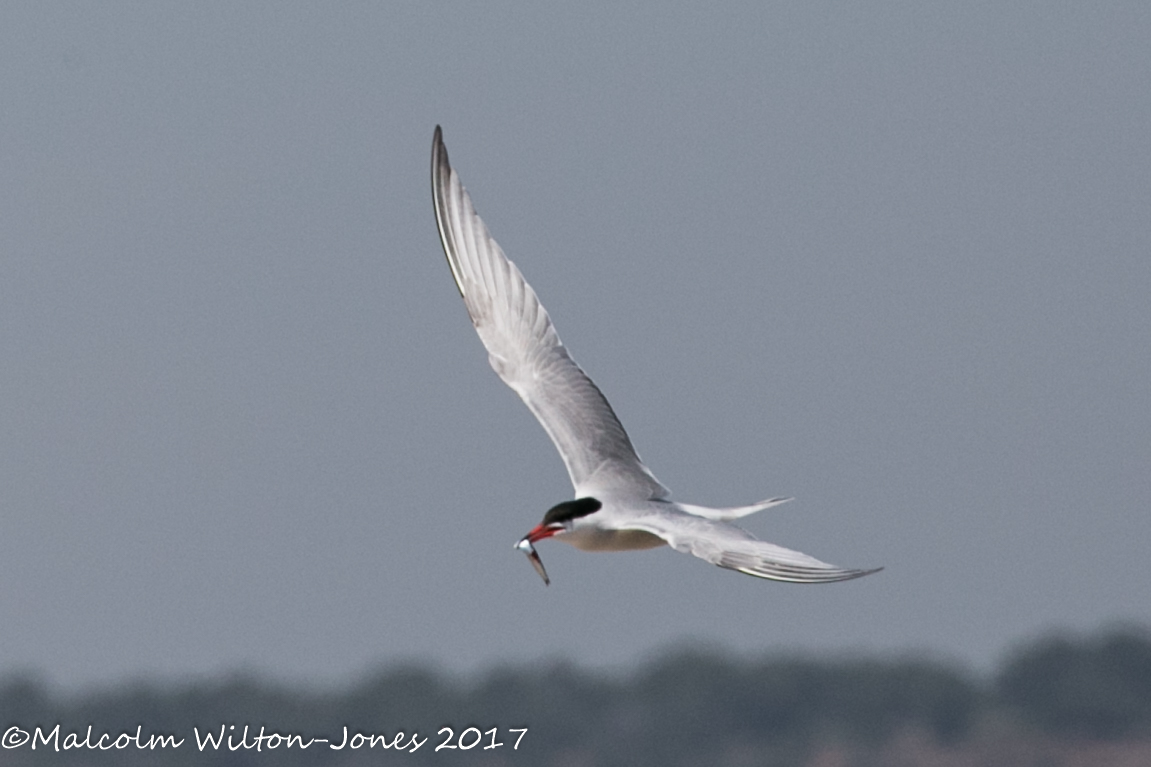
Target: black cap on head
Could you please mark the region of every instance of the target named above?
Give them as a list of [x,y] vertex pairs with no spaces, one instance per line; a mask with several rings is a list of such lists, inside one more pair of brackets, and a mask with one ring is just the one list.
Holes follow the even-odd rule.
[[561,503],[551,508],[544,516],[542,525],[546,526],[554,523],[558,523],[585,516],[595,512],[602,508],[601,502],[592,497],[587,497]]

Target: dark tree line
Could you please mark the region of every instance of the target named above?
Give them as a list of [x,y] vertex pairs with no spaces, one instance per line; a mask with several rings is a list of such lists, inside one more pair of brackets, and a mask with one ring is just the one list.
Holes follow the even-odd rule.
[[[335,693],[295,688],[252,677],[177,686],[139,684],[72,697],[54,695],[31,677],[9,677],[0,682],[0,725],[10,739],[60,726],[56,740],[63,747],[66,733],[93,733],[86,745],[56,752],[51,744],[0,749],[0,765],[148,765],[569,764],[607,765],[802,764],[817,749],[835,743],[857,753],[875,753],[894,738],[911,733],[945,747],[955,747],[991,728],[1031,737],[1109,741],[1151,739],[1151,633],[1133,627],[1085,638],[1049,637],[1017,648],[987,680],[943,662],[909,659],[768,657],[748,661],[698,649],[673,652],[627,676],[610,676],[567,665],[498,668],[466,681],[416,665],[387,669]],[[305,749],[269,739],[254,748],[197,750],[193,729],[231,734],[236,745],[246,724],[251,744],[259,731],[327,738],[338,745],[344,732],[381,735],[372,748],[365,739],[337,750],[319,742]],[[139,726],[143,737],[172,734],[186,741],[178,748],[90,748],[101,733],[109,733],[104,745]],[[414,733],[428,741],[413,753],[383,746],[409,744]],[[433,750],[445,737],[443,727],[451,727],[453,749]],[[528,728],[517,749],[515,728]]]
[[1022,713],[1034,724],[1051,733],[1100,739],[1131,737],[1151,737],[1151,635],[1142,631],[1128,630],[1109,633],[1084,640],[1065,637],[1050,637],[1022,648],[1003,665],[995,681],[995,692],[1001,701]]

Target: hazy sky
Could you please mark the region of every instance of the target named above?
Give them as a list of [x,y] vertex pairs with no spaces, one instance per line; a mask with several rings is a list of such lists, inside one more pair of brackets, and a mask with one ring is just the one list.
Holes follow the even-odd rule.
[[[985,666],[1015,641],[1056,626],[1085,631],[1115,620],[1151,621],[1151,11],[1145,3],[673,3],[177,3],[2,4],[0,18],[0,672],[35,667],[63,685],[248,670],[334,683],[383,663],[416,657],[465,670],[499,660],[566,657],[582,663],[630,664],[678,640],[709,640],[739,651],[930,651]],[[429,184],[430,141],[437,122],[482,217],[540,295],[570,351],[608,396],[644,459],[682,501],[725,506],[791,494],[797,501],[745,521],[752,533],[846,567],[887,567],[863,581],[812,587],[761,582],[668,550],[590,555],[553,542],[539,547],[554,583],[546,589],[512,544],[572,490],[560,460],[531,414],[491,371],[449,273],[436,235]]]

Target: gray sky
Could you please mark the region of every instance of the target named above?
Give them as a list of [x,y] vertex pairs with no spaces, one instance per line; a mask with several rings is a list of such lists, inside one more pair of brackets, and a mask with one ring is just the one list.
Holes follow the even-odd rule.
[[[710,640],[739,651],[930,651],[985,666],[1014,641],[1053,627],[1089,630],[1112,620],[1151,621],[1151,350],[1151,14],[1145,3],[784,4],[586,3],[546,6],[486,3],[331,3],[0,5],[0,671],[32,666],[65,686],[252,669],[293,679],[340,682],[378,663],[417,657],[465,670],[498,660],[567,657],[585,663],[629,664],[679,640]],[[746,522],[754,534],[843,566],[888,568],[862,581],[813,588],[762,582],[663,549],[622,555],[586,554],[556,543],[540,547],[554,582],[547,590],[511,545],[571,490],[561,462],[530,413],[491,371],[454,286],[436,236],[428,182],[431,132],[437,123],[482,216],[541,297],[573,355],[605,391],[647,463],[681,501],[728,506],[779,494],[798,500]]]

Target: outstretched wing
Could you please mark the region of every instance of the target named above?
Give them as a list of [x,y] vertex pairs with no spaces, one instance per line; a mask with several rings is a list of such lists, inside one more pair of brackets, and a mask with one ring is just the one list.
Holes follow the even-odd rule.
[[474,210],[470,197],[449,163],[440,128],[436,127],[432,151],[432,185],[436,218],[445,253],[455,281],[496,373],[519,395],[545,429],[559,451],[578,495],[594,495],[605,492],[634,496],[642,499],[667,498],[670,494],[639,459],[627,435],[604,396],[567,353],[542,305],[515,265],[504,254]]
[[882,568],[867,570],[839,568],[802,553],[759,540],[741,528],[726,523],[680,513],[662,513],[648,515],[629,520],[620,528],[642,530],[662,538],[677,551],[691,554],[719,566],[762,578],[797,583],[824,583],[854,579],[876,572]]

